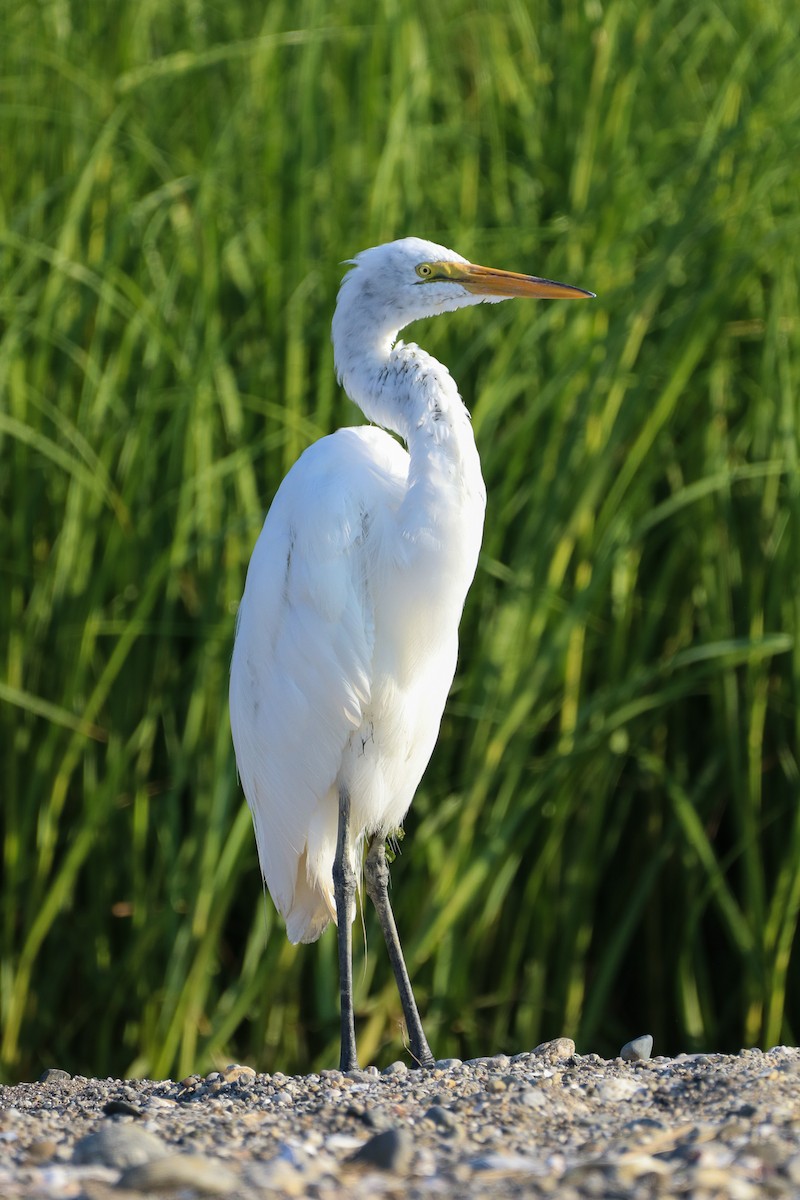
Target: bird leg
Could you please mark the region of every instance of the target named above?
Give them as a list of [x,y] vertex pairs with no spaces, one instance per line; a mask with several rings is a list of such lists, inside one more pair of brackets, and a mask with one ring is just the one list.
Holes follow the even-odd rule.
[[402,951],[395,921],[388,895],[389,869],[386,859],[385,838],[379,834],[371,840],[365,863],[365,882],[367,892],[375,907],[380,922],[398,989],[408,1032],[411,1055],[421,1067],[430,1067],[434,1066],[434,1059],[425,1036]]
[[350,795],[343,785],[339,793],[339,812],[337,845],[333,868],[334,893],[337,913],[337,928],[340,992],[341,1039],[340,1062],[340,1071],[346,1071],[358,1068],[353,1002],[352,953],[352,909],[356,887],[356,879],[351,860],[350,849]]

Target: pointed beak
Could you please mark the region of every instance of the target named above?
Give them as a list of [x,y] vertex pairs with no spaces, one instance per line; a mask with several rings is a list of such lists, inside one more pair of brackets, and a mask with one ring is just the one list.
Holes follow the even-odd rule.
[[441,270],[448,280],[459,283],[473,294],[507,298],[517,297],[559,299],[594,298],[594,293],[574,286],[538,277],[471,264],[449,262],[436,264],[437,274]]

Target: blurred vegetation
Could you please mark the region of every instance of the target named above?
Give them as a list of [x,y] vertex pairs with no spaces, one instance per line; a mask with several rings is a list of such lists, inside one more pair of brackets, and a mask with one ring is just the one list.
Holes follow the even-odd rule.
[[[225,701],[234,616],[250,552],[277,482],[310,440],[360,417],[335,385],[328,332],[343,258],[380,241],[416,232],[477,260],[563,279],[596,290],[598,300],[581,306],[506,304],[416,326],[412,335],[450,366],[471,409],[490,497],[484,553],[463,620],[461,665],[434,757],[414,805],[393,874],[396,909],[429,1038],[437,1055],[514,1052],[561,1033],[604,1055],[646,1029],[662,1052],[796,1041],[800,1025],[797,930],[800,901],[800,667],[799,272],[800,11],[794,0],[673,1],[347,0],[333,7],[321,1],[21,0],[4,6],[0,59],[0,713],[2,764],[2,1070],[8,1080],[34,1076],[47,1064],[88,1073],[181,1074],[234,1058],[289,1072],[337,1062],[336,935],[293,949],[261,888],[249,818],[236,782]],[[377,927],[366,913],[368,953],[356,933],[357,1010],[362,1060],[384,1063],[402,1054],[401,1013]]]

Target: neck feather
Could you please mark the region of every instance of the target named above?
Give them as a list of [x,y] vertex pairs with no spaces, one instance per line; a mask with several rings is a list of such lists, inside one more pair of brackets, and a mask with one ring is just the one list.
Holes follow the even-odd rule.
[[481,538],[486,495],[470,418],[448,369],[416,345],[395,341],[396,331],[389,330],[368,342],[362,337],[346,337],[334,318],[334,348],[337,374],[347,393],[369,420],[401,436],[409,451],[408,489],[399,516],[408,543],[434,548],[439,555],[448,545],[457,556],[451,566],[456,575],[463,572],[468,584],[474,573]]

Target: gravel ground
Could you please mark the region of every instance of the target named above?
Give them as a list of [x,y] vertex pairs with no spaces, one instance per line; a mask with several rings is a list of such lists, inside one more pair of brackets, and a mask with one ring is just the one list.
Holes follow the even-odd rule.
[[[254,1200],[277,1197],[548,1197],[552,1198],[686,1196],[694,1200],[800,1196],[800,1050],[792,1048],[629,1061],[576,1054],[574,1044],[564,1037],[512,1057],[503,1055],[466,1062],[443,1060],[430,1070],[414,1072],[399,1062],[383,1071],[327,1072],[300,1077],[260,1075],[243,1066],[173,1081],[86,1079],[51,1070],[38,1082],[0,1088],[0,1195],[3,1199],[76,1197],[86,1200],[141,1200],[142,1196],[184,1200],[215,1195]],[[628,1053],[642,1052],[642,1038]]]

